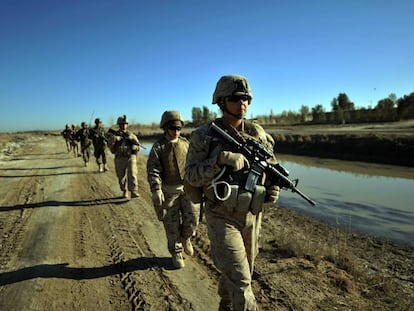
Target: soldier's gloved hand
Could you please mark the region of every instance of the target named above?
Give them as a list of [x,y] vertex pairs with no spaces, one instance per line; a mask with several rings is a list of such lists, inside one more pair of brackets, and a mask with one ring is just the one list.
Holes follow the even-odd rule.
[[154,191],[152,194],[152,200],[155,206],[161,206],[165,200],[164,194],[163,193],[161,189]]
[[243,154],[239,153],[235,153],[228,151],[221,151],[218,157],[218,159],[217,163],[220,165],[228,165],[233,167],[233,171],[238,171],[244,168],[249,168],[250,166],[248,161]]
[[273,203],[274,203],[278,200],[280,191],[280,187],[275,185],[270,185],[267,189],[267,191],[266,202]]
[[161,206],[157,206],[155,207],[157,216],[159,221],[163,221],[167,213],[167,210]]
[[122,139],[122,137],[118,135],[115,135],[114,137],[115,141],[121,141]]

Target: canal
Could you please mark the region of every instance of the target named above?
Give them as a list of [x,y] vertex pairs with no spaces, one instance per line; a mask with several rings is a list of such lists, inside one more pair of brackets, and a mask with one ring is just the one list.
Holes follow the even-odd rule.
[[298,188],[318,203],[316,206],[311,206],[299,196],[289,191],[284,191],[277,204],[324,221],[328,223],[351,231],[382,238],[409,245],[414,245],[414,209],[413,204],[414,192],[414,168],[335,160],[285,155],[280,155],[280,163],[289,170],[291,178],[299,178]]
[[[298,195],[287,190],[282,191],[277,205],[293,210],[350,231],[381,238],[396,242],[414,246],[414,168],[358,162],[287,155],[278,155],[279,160],[282,165],[289,170],[291,179],[299,178],[298,189],[304,193],[318,204],[313,207]],[[153,144],[145,143],[146,148],[143,152],[148,154]]]

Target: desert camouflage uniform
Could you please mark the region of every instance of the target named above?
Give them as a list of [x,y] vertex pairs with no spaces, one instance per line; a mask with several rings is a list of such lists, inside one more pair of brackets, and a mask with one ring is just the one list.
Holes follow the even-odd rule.
[[94,148],[94,155],[96,159],[96,163],[100,169],[102,163],[106,169],[106,164],[107,162],[105,148],[106,150],[105,131],[103,127],[98,127],[96,124],[90,131],[90,136],[89,136],[92,140],[92,141]]
[[[244,191],[242,187],[249,171],[230,172],[230,178],[227,179],[232,188],[232,195],[224,202],[217,200],[211,186],[212,181],[223,168],[217,164],[218,156],[221,151],[238,152],[213,136],[207,123],[192,133],[186,164],[186,178],[192,186],[202,187],[205,203],[206,220],[213,259],[217,267],[221,272],[218,291],[222,301],[232,305],[233,310],[257,310],[256,302],[251,286],[251,282],[255,258],[258,253],[258,241],[262,218],[262,206],[264,199],[265,187],[258,185],[252,198],[251,194]],[[238,131],[241,136],[254,138],[268,148],[273,151],[273,142],[259,124],[244,121],[244,131]],[[226,121],[218,118],[214,123],[226,126]],[[264,185],[264,177],[260,184]]]
[[89,162],[90,155],[91,141],[89,138],[89,129],[83,125],[82,128],[77,131],[75,136],[76,140],[80,141],[82,155],[85,166],[87,166]]
[[136,193],[138,189],[138,180],[137,176],[138,172],[137,165],[137,154],[140,150],[138,137],[129,130],[123,131],[119,130],[109,136],[108,145],[111,151],[115,156],[114,164],[116,173],[121,191],[125,193],[127,189],[132,193]]
[[61,133],[61,134],[65,140],[67,151],[70,152],[71,148],[70,141],[72,133],[72,131],[68,124],[66,125],[64,130]]
[[[160,189],[164,194],[165,200],[161,206],[154,206],[159,217],[163,222],[167,238],[169,252],[173,255],[178,252],[182,252],[183,248],[182,243],[194,234],[198,224],[199,208],[199,204],[195,204],[191,202],[185,193],[183,183],[185,172],[185,162],[189,143],[187,139],[182,137],[173,140],[166,134],[154,144],[149,155],[147,165],[147,172],[148,180],[152,193]],[[161,215],[164,211],[164,215],[160,216]]]

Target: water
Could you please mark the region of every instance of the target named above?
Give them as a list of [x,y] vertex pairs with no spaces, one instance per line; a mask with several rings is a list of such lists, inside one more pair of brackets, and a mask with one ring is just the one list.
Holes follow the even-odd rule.
[[304,157],[281,156],[280,162],[290,171],[290,178],[300,177],[298,188],[318,203],[314,208],[297,195],[289,191],[282,192],[278,205],[310,215],[316,218],[352,231],[383,238],[397,242],[414,246],[414,209],[413,205],[414,177],[414,169],[394,166],[332,160],[315,159]]
[[[285,155],[280,155],[279,160],[283,166],[289,170],[291,179],[299,178],[298,188],[318,204],[312,207],[298,195],[289,191],[283,191],[277,204],[324,221],[330,224],[356,232],[414,246],[414,168],[344,161]],[[149,153],[152,143],[144,143],[147,149],[141,151],[145,154]]]

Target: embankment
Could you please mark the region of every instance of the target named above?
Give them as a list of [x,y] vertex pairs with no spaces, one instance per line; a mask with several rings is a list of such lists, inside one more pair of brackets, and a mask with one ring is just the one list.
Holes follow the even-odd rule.
[[414,137],[410,136],[399,136],[389,135],[383,136],[375,134],[277,134],[273,134],[276,144],[276,153],[283,153],[308,156],[330,158],[345,160],[369,162],[376,163],[389,164],[414,167]]
[[[330,133],[328,130],[326,134],[320,133],[278,133],[273,128],[270,132],[275,141],[275,153],[281,153],[335,159],[397,165],[404,166],[414,167],[414,135],[392,134],[362,133]],[[141,132],[138,137],[144,141],[153,141],[159,137],[162,133],[151,133],[145,134]],[[189,139],[191,130],[187,129],[181,134]]]

